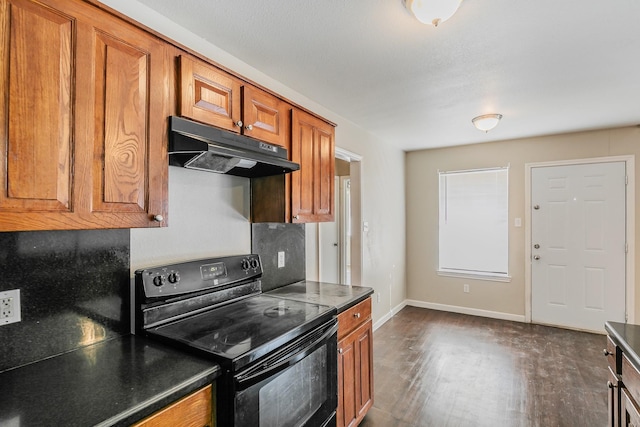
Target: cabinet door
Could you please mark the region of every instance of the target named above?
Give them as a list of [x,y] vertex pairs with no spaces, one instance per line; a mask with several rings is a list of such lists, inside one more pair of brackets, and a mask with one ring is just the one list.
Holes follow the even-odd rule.
[[[157,225],[154,221],[154,215],[166,216],[164,178],[167,169],[166,148],[164,136],[166,113],[165,57],[163,44],[151,36],[121,22],[102,19],[88,25],[78,46],[83,49],[79,64],[94,72],[86,83],[92,88],[87,93],[88,97],[78,96],[79,102],[88,102],[87,111],[92,113],[88,119],[93,119],[93,126],[87,129],[87,140],[93,141],[91,154],[92,202],[86,209],[102,223],[109,223],[115,227],[143,227]],[[75,170],[83,171],[84,162],[79,162]],[[79,85],[86,81],[78,79]],[[88,50],[91,55],[84,55]]]
[[608,404],[609,426],[612,427],[619,427],[620,411],[620,384],[617,375],[614,374],[611,369],[611,366],[609,366],[608,373]]
[[357,354],[359,358],[359,366],[358,385],[356,388],[359,392],[357,403],[358,413],[358,419],[361,420],[373,404],[373,355],[372,322],[370,319],[366,324],[362,326],[357,334]]
[[208,386],[180,400],[152,415],[140,422],[133,425],[132,427],[156,427],[169,426],[196,427],[213,426],[212,407],[212,387]]
[[625,427],[640,427],[640,411],[632,398],[629,394],[628,390],[623,388],[621,395],[621,413],[622,417],[621,421],[621,425]]
[[300,164],[300,170],[292,173],[291,180],[291,208],[292,222],[329,222],[334,221],[334,188],[335,156],[334,127],[318,118],[305,112],[294,109],[292,117],[292,139],[291,144],[292,160]]
[[[69,15],[26,0],[13,0],[0,2],[0,39],[1,53],[0,82],[4,99],[0,104],[0,150],[3,154],[0,161],[0,227],[2,231],[29,228],[30,222],[51,213],[71,212],[74,208],[72,198],[75,177],[71,173],[74,160],[72,125],[75,120],[73,105],[73,90],[75,53],[73,48],[74,21]],[[30,216],[23,214],[36,212]]]
[[0,161],[0,231],[145,227],[161,225],[153,220],[154,215],[166,215],[167,185],[166,137],[164,133],[168,87],[165,75],[167,60],[162,42],[130,24],[85,2],[64,0],[5,0],[0,3],[0,54],[4,66],[0,68],[0,83],[6,96],[0,106],[0,148],[4,154]]
[[358,412],[356,405],[357,398],[356,393],[357,377],[357,370],[356,363],[358,359],[356,352],[356,343],[355,336],[349,335],[338,343],[338,392],[337,427],[344,427],[354,425],[356,421]]
[[241,84],[237,79],[211,66],[182,55],[180,59],[180,115],[198,121],[239,133],[242,129],[237,125],[241,118]]
[[369,320],[338,343],[338,396],[337,423],[338,427],[354,426],[359,424],[362,419],[373,404],[373,357],[372,334],[372,321]]
[[257,139],[284,147],[289,149],[288,138],[290,133],[289,118],[289,112],[291,108],[288,104],[272,95],[259,89],[249,85],[245,85],[242,89],[243,128],[242,132],[246,135]]

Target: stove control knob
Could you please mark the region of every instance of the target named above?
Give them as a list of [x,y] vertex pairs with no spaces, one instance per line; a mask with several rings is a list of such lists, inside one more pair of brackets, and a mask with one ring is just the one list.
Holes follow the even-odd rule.
[[244,270],[248,270],[250,268],[250,264],[248,258],[247,260],[246,258],[241,261],[241,268]]
[[168,275],[168,279],[169,283],[175,284],[179,282],[180,280],[180,276],[178,272],[173,272]]
[[163,286],[166,282],[166,277],[162,275],[157,275],[159,276],[155,276],[153,280],[153,284],[158,287],[159,287]]
[[259,266],[259,262],[256,258],[252,258],[250,261],[250,264],[253,269],[257,269]]

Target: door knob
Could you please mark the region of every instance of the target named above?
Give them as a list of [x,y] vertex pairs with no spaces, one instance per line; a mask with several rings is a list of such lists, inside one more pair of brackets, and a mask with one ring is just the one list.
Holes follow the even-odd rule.
[[539,255],[535,255],[534,257],[533,255],[534,260],[539,260],[540,258],[540,256]]
[[540,208],[540,206],[539,205],[535,205],[532,207],[536,210],[539,210]]
[[534,248],[537,249],[541,248],[540,247],[540,245],[538,244],[534,244]]
[[333,243],[333,246],[336,247],[338,246],[338,243]]

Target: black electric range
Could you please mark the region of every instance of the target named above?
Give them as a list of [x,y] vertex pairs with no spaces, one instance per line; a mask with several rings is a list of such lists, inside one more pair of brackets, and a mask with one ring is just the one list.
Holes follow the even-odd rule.
[[221,366],[223,375],[217,382],[216,405],[219,426],[334,426],[337,403],[337,331],[336,308],[269,296],[261,293],[262,264],[257,254],[197,260],[145,269],[136,271],[136,332],[209,358]]

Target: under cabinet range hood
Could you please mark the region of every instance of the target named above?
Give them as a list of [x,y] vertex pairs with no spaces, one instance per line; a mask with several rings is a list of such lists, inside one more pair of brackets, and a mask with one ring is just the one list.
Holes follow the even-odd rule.
[[289,173],[300,169],[299,164],[287,160],[287,150],[279,146],[265,143],[252,138],[172,115],[169,119],[170,134],[169,139],[169,164],[187,168],[251,178]]

